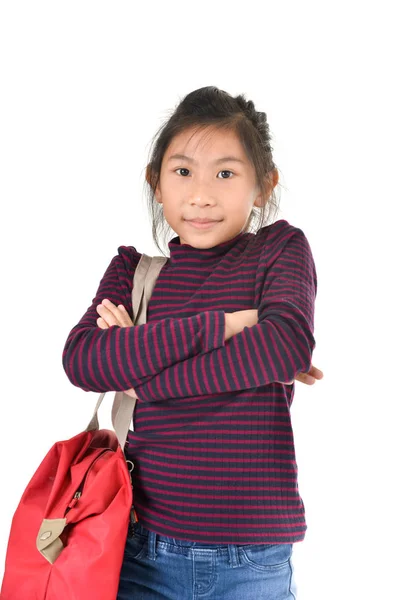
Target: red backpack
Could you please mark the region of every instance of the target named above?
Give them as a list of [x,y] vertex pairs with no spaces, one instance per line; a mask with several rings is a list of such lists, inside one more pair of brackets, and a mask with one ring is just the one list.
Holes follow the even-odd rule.
[[[118,591],[120,574],[130,519],[135,521],[130,473],[134,465],[127,461],[123,452],[136,401],[137,399],[118,391],[114,398],[112,421],[115,431],[100,429],[97,414],[105,393],[100,394],[93,416],[86,430],[68,440],[55,443],[43,460],[25,490],[13,517],[6,556],[5,571],[1,592],[1,600],[115,600]],[[143,254],[135,271],[132,295],[133,321],[137,326],[146,322],[148,303],[159,273],[167,258],[151,257]]]

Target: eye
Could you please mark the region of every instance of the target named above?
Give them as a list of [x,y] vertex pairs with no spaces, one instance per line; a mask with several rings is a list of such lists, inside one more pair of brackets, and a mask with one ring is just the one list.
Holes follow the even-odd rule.
[[[231,173],[232,175],[235,174],[231,171],[227,170],[223,170],[219,172],[222,173]],[[223,179],[228,179],[232,177],[230,177],[223,177]]]
[[[218,173],[230,173],[233,175],[235,174],[232,171],[228,170],[223,170]],[[179,171],[190,171],[186,168],[177,168],[179,169],[175,169],[174,172]],[[230,177],[224,177],[221,179],[228,179],[232,177]]]
[[175,169],[174,172],[179,171],[188,171],[188,169],[184,168],[177,168],[179,169]]

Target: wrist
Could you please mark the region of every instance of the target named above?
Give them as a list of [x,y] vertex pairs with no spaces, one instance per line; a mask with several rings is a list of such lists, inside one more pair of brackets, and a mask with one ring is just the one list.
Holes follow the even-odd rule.
[[233,328],[233,313],[225,313],[225,341],[226,341],[232,337],[234,333]]

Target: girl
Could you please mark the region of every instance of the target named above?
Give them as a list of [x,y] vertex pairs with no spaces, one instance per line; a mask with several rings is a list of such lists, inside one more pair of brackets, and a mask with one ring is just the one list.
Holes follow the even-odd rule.
[[[133,246],[120,246],[102,279],[92,305],[69,334],[63,353],[63,366],[71,382],[88,392],[122,391],[139,396],[134,415],[134,431],[129,432],[125,456],[135,463],[133,478],[137,522],[131,526],[127,536],[118,600],[260,599],[285,600],[296,597],[291,558],[293,543],[303,541],[306,529],[304,505],[298,491],[297,468],[290,414],[295,379],[312,384],[324,374],[312,366],[314,315],[317,279],[311,248],[302,230],[282,219],[266,225],[273,208],[278,209],[274,191],[279,176],[273,160],[267,116],[241,95],[234,97],[215,87],[204,87],[187,95],[160,131],[146,172],[154,239],[159,250],[158,231],[168,224],[177,235],[168,242],[169,256],[157,280],[148,309],[147,323],[133,328],[131,298],[133,275],[141,255]],[[258,216],[255,233],[248,230]]]

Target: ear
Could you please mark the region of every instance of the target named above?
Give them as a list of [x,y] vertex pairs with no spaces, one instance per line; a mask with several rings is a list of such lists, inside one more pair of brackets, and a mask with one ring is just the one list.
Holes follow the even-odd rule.
[[150,162],[148,165],[147,163],[146,171],[145,175],[147,183],[150,185],[151,185],[150,181],[151,173],[151,167]]
[[158,203],[162,204],[161,194],[159,188],[159,186],[158,185],[155,191],[155,199]]
[[[149,163],[146,168],[146,179],[147,183],[151,186],[151,164]],[[161,200],[161,195],[159,187],[159,185],[158,184],[156,188],[154,191],[155,196],[155,200],[160,203],[162,203]]]
[[273,190],[277,184],[279,180],[279,176],[278,172],[275,167],[264,179],[265,183],[264,186],[265,192],[265,196],[266,200],[263,199],[261,192],[257,195],[254,202],[254,206],[258,207],[262,207],[268,200]]

